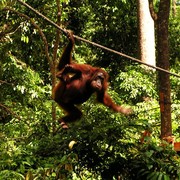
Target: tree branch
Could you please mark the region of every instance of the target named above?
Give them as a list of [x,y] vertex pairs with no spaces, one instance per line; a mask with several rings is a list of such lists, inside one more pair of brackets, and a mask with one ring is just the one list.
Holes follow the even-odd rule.
[[[51,67],[52,71],[51,69],[52,75],[52,91],[54,87],[55,87],[56,81],[56,65],[57,53],[59,45],[60,40],[60,36],[61,32],[59,29],[56,29],[56,36],[54,44],[53,54],[53,58],[52,61],[53,67]],[[53,128],[52,126],[53,130],[53,133],[57,132],[56,131],[56,123],[55,125],[56,117],[56,107],[55,102],[53,102],[52,107],[52,114]],[[61,20],[61,14],[60,1],[58,0],[56,0],[57,8],[57,25],[60,26]]]
[[45,47],[45,51],[46,57],[51,68],[52,64],[52,62],[49,56],[49,54],[48,43],[45,35],[41,29],[33,20],[33,19],[28,16],[13,9],[8,7],[7,7],[2,10],[4,10],[8,11],[7,10],[17,14],[22,17],[23,17],[29,21],[30,21],[33,26],[38,30],[41,37],[44,43]]
[[0,80],[0,85],[3,84],[14,85],[6,81]]
[[18,24],[18,26],[16,25],[11,28],[10,29],[8,24],[4,24],[2,29],[0,33],[0,40],[4,37],[9,35],[9,36],[15,33],[20,27]]
[[[58,29],[56,31],[56,38],[54,43],[53,56],[53,62],[54,68],[56,66],[57,52],[59,46],[60,38],[61,31]],[[59,0],[56,0],[57,8],[57,23],[55,23],[59,26],[61,22],[61,13],[60,4]]]
[[19,120],[21,120],[21,117],[19,116],[8,107],[0,103],[0,107],[1,107],[7,112],[11,114]]
[[148,0],[149,4],[149,8],[151,16],[156,23],[158,17],[157,14],[154,9],[153,0]]

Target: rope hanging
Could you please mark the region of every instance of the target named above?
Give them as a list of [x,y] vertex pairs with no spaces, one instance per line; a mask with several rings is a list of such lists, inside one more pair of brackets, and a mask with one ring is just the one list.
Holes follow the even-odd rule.
[[[180,78],[180,75],[171,72],[162,68],[152,65],[146,63],[141,60],[138,59],[117,51],[101,45],[91,41],[85,39],[78,36],[74,35],[74,39],[75,37],[76,39],[93,45],[108,51],[124,57],[132,60],[139,63],[152,68],[157,70],[160,71],[164,72],[170,75],[176,76],[176,77]],[[51,24],[56,28],[60,30],[65,34],[67,34],[67,30],[62,28],[45,16],[26,3],[20,0],[16,0],[20,3],[26,7],[30,9],[45,20]]]

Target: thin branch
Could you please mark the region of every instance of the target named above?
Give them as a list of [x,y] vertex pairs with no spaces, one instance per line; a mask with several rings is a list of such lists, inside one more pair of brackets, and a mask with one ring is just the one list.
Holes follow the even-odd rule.
[[24,6],[28,8],[44,19],[51,24],[53,24],[53,26],[60,30],[66,35],[67,35],[67,30],[59,26],[48,18],[42,14],[38,11],[36,10],[28,4],[24,2],[21,0],[16,0]]
[[14,85],[6,81],[0,80],[0,85],[3,84]]
[[148,0],[149,2],[149,8],[151,16],[156,23],[158,17],[157,14],[154,9],[153,0]]
[[[61,31],[58,29],[56,29],[56,36],[54,44],[53,53],[52,66],[54,67],[51,67],[52,79],[52,91],[55,86],[56,82],[56,65],[57,53],[60,41],[60,37]],[[53,124],[52,126],[53,130],[53,134],[55,134],[56,130],[56,122],[55,124],[56,118],[56,105],[54,101],[53,100],[52,107],[52,120]],[[60,1],[58,0],[56,0],[57,8],[57,22],[56,22],[58,26],[60,25],[61,21],[61,14]]]
[[16,30],[17,32],[20,27],[19,25],[13,32],[9,32],[8,35],[11,35],[16,33]]
[[18,65],[24,68],[27,68],[27,64],[24,62],[16,58],[16,56],[15,56],[10,52],[8,52],[8,55],[12,56],[15,61],[16,61],[17,65]]
[[[56,38],[54,44],[53,54],[53,58],[54,68],[55,66],[55,62],[57,58],[57,51],[59,46],[60,38],[61,31],[58,29],[56,31]],[[60,4],[59,0],[56,0],[57,8],[57,23],[55,23],[59,26],[61,22],[61,13]]]
[[41,37],[44,42],[45,47],[45,51],[46,57],[49,63],[50,67],[52,66],[52,62],[49,56],[49,54],[48,43],[45,35],[41,29],[33,20],[33,19],[26,15],[15,10],[11,8],[8,7],[3,9],[4,10],[8,10],[19,15],[19,16],[23,17],[29,21],[30,21],[33,26],[38,30]]
[[21,120],[21,117],[19,116],[8,107],[0,103],[0,107],[1,107],[7,112],[11,114],[19,120]]
[[9,36],[15,33],[16,33],[16,32],[20,27],[21,26],[17,26],[16,28],[16,26],[9,29],[8,30],[8,26],[6,23],[3,27],[3,29],[0,33],[0,39],[6,36]]
[[[22,119],[19,115],[14,112],[8,107],[5,105],[0,103],[0,108],[4,109],[5,111],[11,114],[13,115],[11,116],[13,116],[19,120],[20,122]],[[24,121],[24,123],[28,125],[29,127],[29,125],[27,121]]]

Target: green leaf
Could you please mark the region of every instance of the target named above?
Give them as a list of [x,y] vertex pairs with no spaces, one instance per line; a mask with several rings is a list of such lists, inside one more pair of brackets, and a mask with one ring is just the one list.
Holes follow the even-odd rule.
[[145,153],[147,157],[151,157],[154,153],[154,152],[155,151],[152,150],[148,151]]
[[169,176],[165,174],[164,174],[163,178],[164,176],[164,180],[170,180]]
[[158,176],[159,176],[159,172],[153,172],[151,173],[147,176],[147,180],[157,180]]
[[171,172],[174,168],[175,167],[170,165],[168,168],[168,171]]
[[54,177],[56,177],[56,173],[54,171],[51,176]]
[[158,180],[162,180],[164,175],[163,173],[160,173],[158,177]]

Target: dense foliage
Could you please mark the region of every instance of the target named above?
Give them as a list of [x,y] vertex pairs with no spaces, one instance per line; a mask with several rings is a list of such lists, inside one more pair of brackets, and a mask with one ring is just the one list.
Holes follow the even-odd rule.
[[[176,180],[180,179],[180,159],[178,154],[174,151],[172,146],[160,140],[160,118],[156,79],[156,72],[145,69],[135,63],[117,55],[77,41],[75,51],[75,57],[80,62],[86,62],[106,69],[110,75],[110,88],[109,92],[115,101],[120,104],[129,105],[133,107],[135,114],[128,117],[114,113],[102,105],[94,103],[96,97],[93,97],[81,106],[84,115],[81,120],[70,125],[70,129],[66,131],[59,129],[58,121],[52,120],[52,107],[53,101],[51,97],[52,75],[50,71],[50,65],[44,49],[45,44],[35,24],[41,29],[47,39],[50,59],[53,55],[56,38],[56,29],[32,12],[15,1],[1,0],[0,5],[0,88],[0,180],[16,180],[25,179],[29,180],[42,179],[85,179],[103,179],[108,180],[121,178],[129,180],[152,179],[172,179]],[[71,29],[78,35],[137,58],[137,21],[136,14],[137,9],[135,0],[126,1],[115,0],[95,1],[63,0],[60,5],[61,9],[61,25],[67,29]],[[169,31],[170,29],[171,71],[178,73],[180,68],[179,38],[179,14],[175,17],[171,17]],[[172,118],[173,134],[178,142],[180,142],[180,83],[179,78],[171,76],[172,98]],[[46,0],[41,1],[35,0],[27,0],[28,3],[55,22],[57,21],[57,1],[50,2]],[[59,57],[67,40],[62,34],[60,40],[60,45],[57,55]],[[64,114],[57,108],[57,119]],[[141,136],[144,131],[149,132],[150,136],[145,137]],[[30,17],[29,19],[23,15]]]

